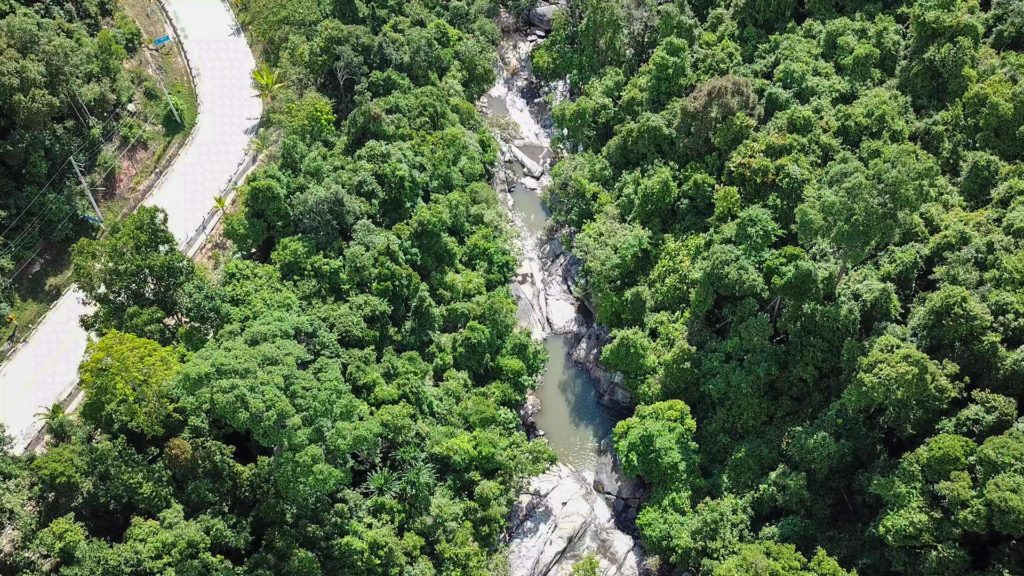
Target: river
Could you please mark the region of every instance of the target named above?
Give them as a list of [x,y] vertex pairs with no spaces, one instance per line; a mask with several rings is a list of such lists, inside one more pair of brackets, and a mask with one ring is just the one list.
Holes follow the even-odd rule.
[[[641,576],[643,553],[634,538],[618,524],[632,524],[643,489],[636,480],[622,477],[607,443],[601,441],[610,434],[615,418],[599,401],[613,396],[597,363],[600,342],[573,292],[581,263],[565,251],[558,238],[550,239],[549,216],[540,196],[551,180],[548,174],[553,158],[550,142],[550,114],[530,67],[530,51],[543,33],[525,32],[520,22],[505,20],[498,80],[479,105],[500,137],[503,159],[493,182],[515,228],[519,265],[511,288],[518,302],[518,322],[546,347],[549,357],[535,394],[529,398],[521,413],[527,430],[544,436],[560,460],[545,472],[526,481],[509,516],[507,563],[511,576],[572,576],[575,564],[584,558],[597,558],[599,575]],[[601,379],[592,382],[590,373]],[[581,360],[586,370],[573,361]]]
[[542,408],[535,420],[538,427],[546,433],[546,437],[561,461],[571,464],[578,469],[591,469],[596,461],[600,441],[610,434],[614,421],[605,408],[599,403],[595,388],[589,377],[569,360],[568,336],[552,334],[545,342],[550,358],[543,375],[542,383],[537,392]]
[[505,57],[519,57],[521,64],[511,67],[482,101],[484,111],[497,125],[514,125],[518,135],[502,138],[505,176],[503,186],[512,221],[517,229],[521,261],[517,282],[513,287],[518,297],[520,322],[543,341],[550,357],[536,392],[541,408],[534,421],[562,462],[569,464],[581,471],[592,470],[598,455],[600,442],[611,433],[615,418],[598,400],[598,394],[589,376],[571,360],[570,335],[555,324],[565,324],[554,317],[575,316],[575,302],[561,302],[561,311],[548,293],[550,284],[541,252],[548,238],[549,212],[542,201],[541,192],[551,180],[547,175],[553,156],[550,144],[546,106],[538,101],[527,103],[524,97],[535,94],[536,84],[531,75],[526,53],[531,45],[521,41],[510,45]]

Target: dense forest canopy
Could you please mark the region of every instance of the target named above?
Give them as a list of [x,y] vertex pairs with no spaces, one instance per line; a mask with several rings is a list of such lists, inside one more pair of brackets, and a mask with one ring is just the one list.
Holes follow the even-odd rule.
[[497,542],[521,479],[542,472],[554,459],[545,443],[528,443],[516,412],[544,362],[543,348],[515,325],[515,303],[507,286],[516,264],[502,213],[488,179],[499,149],[472,102],[494,82],[497,6],[489,3],[251,1],[239,6],[241,19],[269,66],[260,72],[272,130],[280,135],[276,153],[240,187],[241,207],[224,226],[238,253],[210,274],[179,253],[158,209],[143,208],[97,240],[83,239],[74,248],[74,278],[99,309],[86,321],[99,334],[80,369],[85,401],[73,418],[56,409],[47,414],[50,440],[45,453],[19,460],[0,456],[0,523],[11,527],[0,550],[0,573],[88,575],[483,575],[502,562]]
[[122,121],[138,80],[130,77],[121,63],[141,47],[142,36],[138,26],[119,9],[115,0],[51,2],[0,0],[0,191],[0,316],[6,316],[11,299],[9,279],[18,265],[36,252],[41,242],[67,242],[87,231],[89,226],[78,214],[92,212],[69,159],[74,158],[86,176],[95,172],[94,186],[105,185],[100,176],[110,176],[116,159],[105,146],[123,126]]
[[[1024,4],[1015,0],[677,0],[572,0],[556,15],[553,32],[533,53],[540,79],[567,89],[552,110],[560,157],[547,198],[559,231],[582,259],[585,291],[599,322],[613,331],[601,361],[621,373],[639,405],[615,430],[614,441],[625,472],[643,477],[652,488],[636,522],[645,548],[665,569],[705,574],[1003,576],[1024,572],[1024,163]],[[502,573],[499,538],[519,482],[554,460],[544,442],[527,442],[515,412],[545,361],[542,349],[517,327],[507,283],[516,268],[512,242],[488,180],[498,149],[473,103],[493,82],[499,5],[491,1],[241,0],[238,14],[265,63],[258,80],[278,146],[240,190],[241,208],[226,219],[225,232],[237,253],[209,273],[178,253],[160,210],[144,209],[74,248],[74,278],[99,308],[86,322],[98,333],[80,369],[85,400],[75,417],[51,409],[47,451],[21,459],[0,454],[0,573],[86,575],[200,574],[426,576]],[[8,2],[11,31],[36,27],[103,46],[96,29],[38,24],[57,9],[46,3],[16,9]],[[89,82],[114,81],[117,72],[82,65]],[[41,122],[39,130],[76,130],[73,119]],[[75,3],[75,19],[93,13]]]
[[556,17],[554,33],[534,54],[535,69],[546,81],[568,80],[569,96],[554,108],[555,131],[567,156],[556,166],[549,198],[557,222],[584,263],[585,283],[599,321],[614,330],[601,361],[623,374],[640,407],[615,430],[615,443],[626,469],[649,480],[653,491],[637,522],[648,551],[679,568],[718,574],[834,574],[839,569],[823,553],[862,574],[1003,575],[1024,573],[1024,419],[1024,278],[1020,274],[1024,240],[1024,3],[1014,0],[829,1],[761,0],[666,2],[580,0]]

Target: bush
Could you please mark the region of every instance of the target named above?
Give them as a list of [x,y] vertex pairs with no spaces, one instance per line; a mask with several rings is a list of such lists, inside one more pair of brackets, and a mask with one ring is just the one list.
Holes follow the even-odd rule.
[[104,148],[97,157],[95,168],[96,177],[100,180],[100,185],[103,186],[115,180],[120,171],[120,163],[118,155],[115,150],[108,148]]
[[118,42],[124,47],[128,54],[133,55],[141,48],[143,40],[142,32],[138,25],[133,19],[123,12],[118,12],[115,16],[115,36]]
[[141,139],[144,140],[144,135],[146,131],[145,125],[141,121],[136,118],[124,120],[120,127],[119,134],[121,139],[127,142],[136,142]]
[[165,102],[162,123],[165,133],[170,136],[181,132],[186,126],[185,106],[181,98],[176,95],[171,94]]

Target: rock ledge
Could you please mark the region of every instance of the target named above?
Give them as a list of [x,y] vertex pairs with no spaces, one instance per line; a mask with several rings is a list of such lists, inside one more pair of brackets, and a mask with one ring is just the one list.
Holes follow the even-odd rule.
[[566,464],[559,463],[549,468],[547,472],[532,479],[527,489],[520,495],[512,513],[509,546],[509,563],[512,576],[570,576],[573,565],[588,552],[594,553],[600,562],[599,574],[603,576],[639,576],[643,571],[640,551],[634,539],[617,528],[612,511],[605,499],[593,489],[591,479]]

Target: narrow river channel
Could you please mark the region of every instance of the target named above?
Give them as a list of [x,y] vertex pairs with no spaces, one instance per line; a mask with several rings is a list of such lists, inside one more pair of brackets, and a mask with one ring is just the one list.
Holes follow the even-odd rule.
[[[550,357],[536,394],[542,408],[534,420],[561,461],[581,471],[592,471],[599,452],[600,441],[611,433],[614,418],[598,401],[598,394],[589,376],[571,361],[570,335],[555,333],[548,326],[549,307],[545,301],[547,297],[541,251],[546,241],[550,214],[542,201],[541,192],[550,180],[546,174],[553,157],[547,132],[542,126],[550,125],[546,117],[536,117],[544,113],[546,106],[532,106],[525,100],[534,92],[535,82],[530,74],[527,55],[530,44],[520,41],[517,45],[522,64],[511,68],[483,100],[483,110],[492,119],[516,126],[520,135],[504,142],[506,186],[498,191],[509,205],[512,220],[518,231],[521,261],[517,290],[520,307],[520,319],[524,326],[531,327],[535,336],[543,338]],[[545,328],[537,329],[538,323]]]
[[590,315],[575,297],[580,262],[567,253],[559,240],[550,238],[550,216],[542,201],[542,193],[552,180],[549,173],[554,157],[550,143],[550,114],[540,85],[532,75],[529,53],[546,33],[506,19],[497,82],[478,104],[500,138],[502,163],[494,177],[494,187],[515,229],[519,263],[511,289],[518,302],[518,322],[546,347],[549,358],[534,396],[522,407],[521,415],[527,431],[544,435],[560,460],[541,474],[527,480],[509,517],[508,562],[511,576],[570,576],[583,558],[597,558],[599,575],[639,576],[642,572],[643,553],[635,539],[620,526],[619,515],[627,525],[635,515],[642,488],[635,480],[622,478],[609,446],[604,442],[617,418],[598,400],[608,400],[609,387],[596,387],[589,374],[603,375],[596,363],[598,338],[591,338]]
[[535,419],[539,428],[544,431],[549,442],[561,461],[572,465],[580,470],[590,470],[596,461],[601,440],[609,435],[614,422],[603,405],[599,404],[596,390],[589,376],[569,360],[568,336],[551,334],[545,342],[550,358],[537,394],[541,402],[541,410]]

